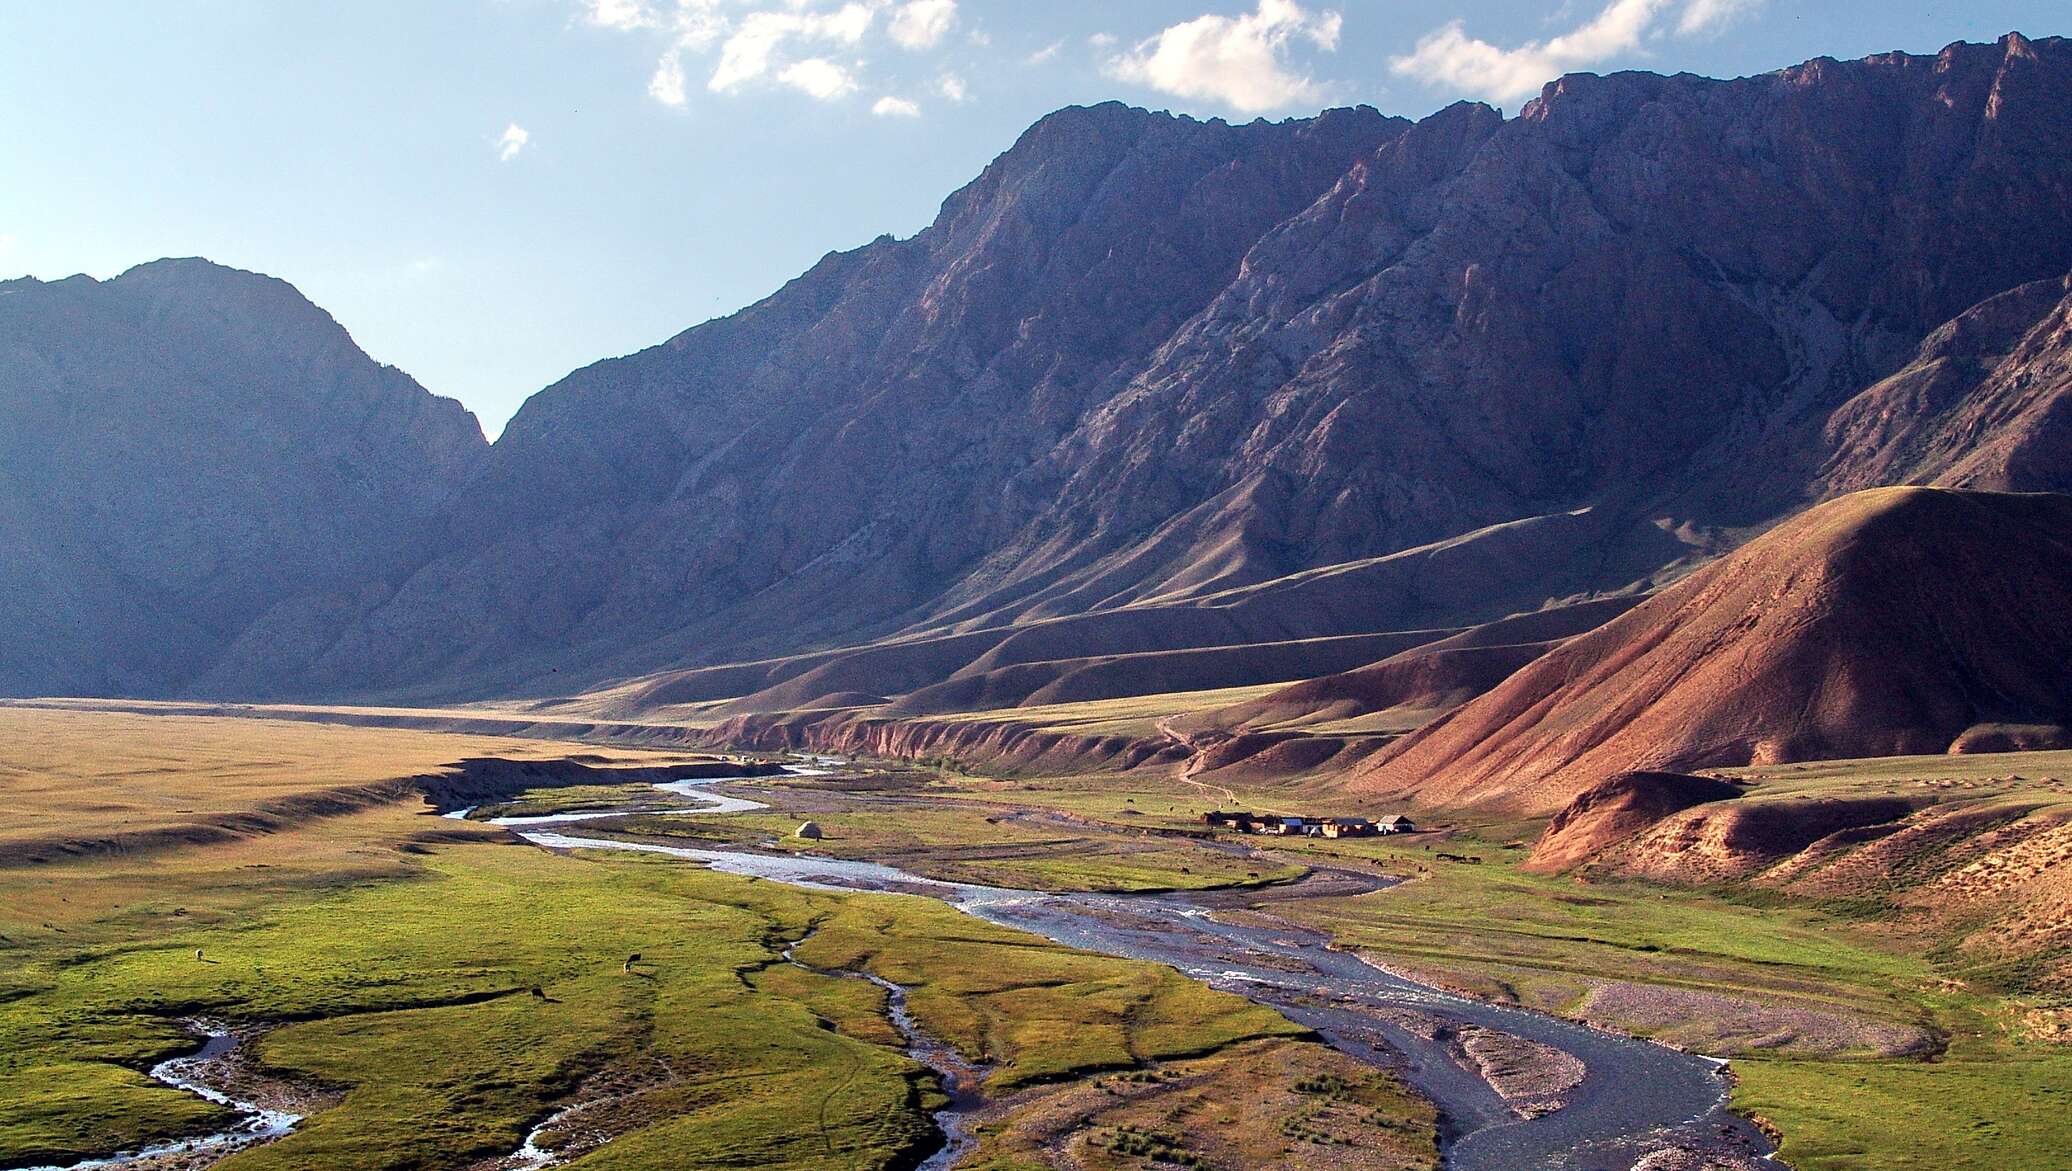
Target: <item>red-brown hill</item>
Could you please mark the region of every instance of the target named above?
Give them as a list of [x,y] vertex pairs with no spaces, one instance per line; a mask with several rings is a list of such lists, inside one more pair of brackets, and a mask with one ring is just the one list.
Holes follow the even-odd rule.
[[2072,714],[2072,496],[1893,487],[1859,493],[1817,506],[1603,627],[1556,649],[1473,702],[1407,738],[1353,778],[1358,789],[1411,794],[1424,803],[1487,806],[1524,814],[1549,814],[1612,774],[1643,770],[1674,771],[1786,761],[1944,752],[1977,724],[2066,726]]

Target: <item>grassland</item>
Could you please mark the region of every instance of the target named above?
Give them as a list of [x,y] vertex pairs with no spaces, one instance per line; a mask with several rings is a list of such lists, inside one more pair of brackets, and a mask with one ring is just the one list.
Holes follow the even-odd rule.
[[[162,846],[219,839],[353,807],[390,802],[410,793],[409,778],[437,773],[466,758],[494,756],[517,761],[559,760],[571,754],[570,745],[550,741],[225,718],[148,717],[124,713],[0,707],[0,779],[10,811],[0,826],[0,857],[33,855],[36,844],[62,842],[78,849]],[[696,757],[600,748],[583,750],[585,757],[603,763],[656,763]]]
[[[282,799],[360,786],[487,750],[546,754],[542,747],[414,732],[0,710],[5,801],[78,811],[99,836],[117,827],[150,847],[68,852],[0,868],[0,1166],[77,1158],[211,1125],[212,1108],[143,1078],[139,1070],[192,1044],[179,1021],[206,1016],[259,1030],[251,1048],[266,1074],[324,1092],[325,1105],[287,1139],[225,1159],[224,1169],[462,1167],[515,1149],[529,1127],[570,1101],[597,1101],[586,1125],[612,1141],[572,1166],[872,1168],[898,1165],[928,1141],[934,1079],[904,1055],[875,986],[783,963],[788,945],[815,968],[868,970],[910,987],[910,1008],[922,1026],[986,1069],[1003,1135],[1016,1128],[1017,1110],[1106,1074],[1165,1077],[1244,1046],[1269,1046],[1289,1082],[1329,1075],[1342,1061],[1272,1013],[1149,965],[1074,953],[911,897],[813,893],[629,853],[547,854],[487,828],[434,818],[416,798],[281,806]],[[1430,1118],[1380,1082],[1360,1116],[1429,1162]],[[207,823],[222,832],[193,842],[156,830]],[[62,839],[67,817],[43,817],[35,841]],[[1237,1124],[1229,1142],[1269,1141],[1247,1132],[1264,1114]],[[253,821],[251,787],[277,811]]]
[[[1275,902],[1273,913],[1333,932],[1340,942],[1417,977],[1490,999],[1526,1005],[1734,1058],[1736,1107],[1779,1128],[1785,1157],[1804,1170],[1975,1166],[2039,1170],[2060,1167],[2071,1134],[2072,1048],[2044,1040],[2036,1021],[2061,1022],[2063,999],[1989,982],[1941,936],[1916,924],[1896,931],[1885,899],[1803,899],[1752,884],[1689,887],[1639,881],[1535,875],[1520,869],[1536,824],[1447,824],[1437,833],[1367,840],[1252,839],[1283,860],[1391,872],[1411,881],[1372,896]],[[1901,794],[2035,806],[2063,801],[2059,779],[2072,775],[2072,753],[1834,763],[1750,770],[1760,799]],[[1329,814],[1342,799],[1317,790],[1202,791],[1167,778],[1133,775],[1045,780],[957,779],[962,792],[1092,819],[1182,825],[1218,804]],[[1476,863],[1442,862],[1440,853],[1479,859]]]
[[[686,838],[766,844],[778,849],[881,861],[933,878],[982,885],[1053,891],[1135,892],[1257,886],[1299,878],[1305,871],[1299,864],[1246,858],[1182,838],[1143,833],[1125,825],[1080,824],[963,802],[900,800],[898,804],[831,808],[813,799],[809,786],[801,786],[800,808],[708,818],[654,817],[619,823],[617,828],[654,839]],[[821,828],[823,837],[808,841],[793,833],[808,818]]]
[[1098,1171],[1131,1171],[1151,1165],[1284,1171],[1328,1165],[1341,1171],[1403,1171],[1432,1165],[1431,1110],[1388,1079],[1337,1053],[1319,1055],[1308,1046],[1262,1041],[1238,1045],[1205,1058],[1169,1063],[1157,1070],[1081,1081],[1019,1101],[1010,1113],[980,1126],[981,1144],[970,1165],[972,1171],[1036,1171],[1060,1164]]
[[1184,692],[1170,692],[1053,704],[1036,704],[951,714],[931,718],[971,724],[1016,723],[1044,730],[1089,735],[1156,736],[1158,721],[1168,717],[1256,700],[1288,686],[1284,683],[1267,684]]

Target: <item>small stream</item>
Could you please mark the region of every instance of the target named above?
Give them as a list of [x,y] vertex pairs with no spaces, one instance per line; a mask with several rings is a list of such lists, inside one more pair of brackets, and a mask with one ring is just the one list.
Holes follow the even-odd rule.
[[190,1025],[204,1041],[198,1051],[159,1063],[147,1071],[150,1078],[236,1112],[240,1116],[235,1125],[220,1132],[150,1145],[138,1150],[68,1164],[26,1168],[21,1171],[93,1171],[100,1168],[145,1167],[208,1156],[213,1162],[243,1148],[272,1140],[289,1133],[302,1119],[299,1115],[240,1100],[208,1083],[207,1072],[212,1064],[227,1056],[240,1045],[240,1038],[224,1026],[196,1021]]
[[[1456,996],[1383,971],[1354,955],[1332,949],[1327,935],[1286,923],[1266,929],[1217,919],[1201,894],[1119,895],[1059,894],[962,884],[921,877],[882,863],[740,849],[688,847],[575,835],[544,828],[551,818],[514,826],[521,837],[545,848],[619,850],[682,858],[718,871],[822,890],[904,893],[936,897],[978,917],[1088,951],[1165,964],[1208,984],[1275,1008],[1357,1059],[1395,1070],[1441,1109],[1445,1166],[1460,1171],[1517,1171],[1522,1168],[1625,1171],[1646,1154],[1671,1146],[1767,1157],[1771,1145],[1753,1126],[1727,1110],[1726,1063],[1532,1011]],[[1584,1062],[1587,1071],[1557,1111],[1522,1119],[1481,1074],[1460,1063],[1444,1042],[1406,1025],[1406,1013],[1452,1025],[1476,1025],[1565,1051]],[[721,779],[672,783],[668,791],[705,804],[695,814],[767,808],[756,802],[698,791]],[[953,1167],[962,1114],[953,1105],[937,1122],[952,1139],[928,1167]],[[950,1077],[939,1062],[917,1051],[916,1057]],[[562,821],[594,820],[569,814]]]
[[968,1124],[968,1115],[982,1103],[978,1088],[985,1071],[966,1062],[953,1049],[929,1036],[912,1017],[907,1005],[907,988],[870,972],[822,969],[799,960],[794,953],[807,940],[803,939],[783,951],[784,961],[816,975],[864,980],[886,992],[887,1014],[904,1040],[909,1058],[935,1071],[949,1102],[930,1117],[943,1139],[940,1145],[915,1171],[947,1171],[975,1147],[977,1141]]
[[[704,864],[713,870],[821,890],[916,894],[937,898],[977,917],[1088,951],[1167,965],[1213,986],[1276,1009],[1357,1059],[1395,1071],[1440,1108],[1444,1165],[1454,1171],[1628,1171],[1641,1156],[1669,1147],[1767,1157],[1772,1148],[1758,1131],[1727,1109],[1726,1063],[1530,1011],[1457,996],[1399,977],[1330,947],[1326,934],[1284,923],[1265,928],[1216,918],[1210,894],[1056,894],[949,882],[921,877],[882,863],[733,848],[702,848],[580,836],[552,828],[640,815],[704,815],[762,810],[764,803],[705,791],[715,784],[758,777],[688,779],[654,786],[696,808],[638,808],[489,819],[541,848],[614,850],[662,855]],[[1465,1066],[1417,1020],[1487,1028],[1559,1049],[1583,1061],[1588,1071],[1553,1112],[1522,1120],[1481,1074]],[[288,1134],[301,1118],[234,1099],[207,1082],[209,1064],[239,1044],[233,1033],[211,1027],[199,1052],[154,1066],[151,1077],[239,1112],[239,1123],[223,1132],[86,1162],[24,1171],[75,1171],[127,1167],[209,1152],[222,1154]],[[921,1165],[922,1171],[948,1171],[975,1144],[967,1126],[981,1073],[919,1029],[907,1011],[905,988],[867,973],[833,973],[870,980],[886,990],[890,1015],[913,1058],[935,1070],[951,1100],[934,1118],[944,1144]],[[560,1157],[538,1144],[542,1134],[580,1105],[561,1110],[536,1127],[502,1166],[521,1169],[550,1168]],[[796,775],[823,775],[834,762],[815,759],[788,769]],[[464,820],[473,808],[442,815]]]

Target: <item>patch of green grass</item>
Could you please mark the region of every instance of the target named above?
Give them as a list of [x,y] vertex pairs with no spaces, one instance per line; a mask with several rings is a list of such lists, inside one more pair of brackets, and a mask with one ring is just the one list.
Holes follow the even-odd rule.
[[226,1160],[224,1168],[449,1166],[516,1148],[525,1131],[593,1075],[632,1064],[668,1071],[641,1095],[650,1118],[610,1145],[612,1167],[680,1167],[704,1150],[716,1161],[759,1166],[879,1166],[926,1137],[922,1072],[903,1056],[875,986],[780,964],[777,952],[812,931],[801,958],[817,967],[868,969],[911,987],[915,1017],[977,1060],[994,1063],[1003,1089],[1301,1031],[1277,1015],[1157,967],[1067,951],[915,897],[823,895],[709,872],[682,863],[596,851],[572,859],[522,847],[481,845],[440,850],[414,875],[315,891],[278,890],[262,912],[138,939],[106,922],[28,957],[18,977],[30,991],[0,1008],[0,1160],[81,1156],[208,1122],[191,1097],[147,1082],[130,1068],[189,1046],[171,1020],[200,1015],[285,1023],[259,1041],[256,1053],[273,1073],[345,1092],[286,1140]]
[[589,1161],[626,1169],[722,1165],[882,1168],[926,1142],[934,1079],[908,1058],[874,985],[782,964],[782,948],[814,931],[806,959],[831,968],[864,967],[913,986],[914,1015],[979,1060],[997,1063],[1000,1087],[1040,1084],[1298,1030],[1276,1014],[1186,980],[1166,968],[1077,953],[982,923],[924,898],[816,893],[706,871],[690,863],[602,851],[556,856],[417,811],[406,801],[216,844],[0,870],[0,1162],[66,1161],[214,1126],[218,1111],[141,1075],[152,1062],[192,1047],[178,1020],[206,1016],[267,1028],[252,1050],[269,1074],[335,1092],[289,1139],[226,1159],[224,1169],[452,1167],[515,1149],[529,1127],[603,1078],[633,1086],[612,1109],[612,1142]]
[[908,1004],[921,1026],[974,1062],[995,1066],[989,1085],[1000,1090],[1208,1052],[1251,1038],[1302,1035],[1307,1032],[1274,1012],[1191,981],[1168,968],[1133,964],[1034,943],[1028,936],[974,920],[940,904],[919,900],[858,903],[826,922],[799,950],[800,959],[817,967],[867,970],[910,989]]
[[821,839],[805,840],[793,836],[806,813],[756,813],[715,817],[653,817],[615,821],[594,828],[594,832],[771,844],[780,849],[887,862],[927,877],[983,885],[1052,891],[1128,892],[1215,889],[1289,881],[1305,873],[1301,865],[1241,858],[1189,840],[1140,832],[1127,825],[1065,825],[1008,818],[998,807],[944,801],[940,806],[814,812],[809,817],[824,831]]
[[1846,1062],[1750,1060],[1735,1062],[1740,1082],[1734,1097],[1736,1108],[1761,1117],[1783,1131],[1782,1156],[1799,1171],[1854,1171],[1862,1168],[1931,1171],[1960,1167],[1992,1168],[1996,1171],[2057,1171],[2066,1165],[2068,1119],[2072,1119],[2072,1053],[1980,1046],[1957,1051],[1938,1062]]
[[[50,948],[27,964],[41,991],[0,1008],[0,1077],[69,1077],[101,1092],[46,1100],[8,1095],[0,1109],[0,1159],[43,1150],[83,1155],[112,1146],[127,1122],[191,1109],[191,1097],[143,1081],[112,1062],[143,1063],[178,1043],[166,1021],[194,1015],[291,1022],[264,1036],[256,1052],[271,1071],[346,1092],[286,1140],[226,1160],[225,1168],[445,1166],[514,1149],[528,1128],[591,1074],[635,1059],[661,1061],[671,1074],[658,1093],[695,1096],[704,1087],[756,1084],[756,1095],[723,1094],[724,1113],[753,1109],[772,1133],[762,1149],[774,1165],[823,1166],[830,1150],[850,1150],[864,1167],[924,1140],[927,1126],[912,1093],[916,1070],[898,1051],[826,1028],[809,1001],[847,994],[835,978],[799,974],[781,996],[745,981],[834,900],[640,859],[571,860],[524,848],[470,845],[435,855],[418,875],[315,893],[287,891],[260,915],[146,938],[109,938],[84,947]],[[834,1111],[814,1071],[848,1070],[851,1088]],[[73,1116],[80,1110],[117,1116],[113,1127]],[[29,1142],[33,1134],[69,1134],[70,1145]],[[621,969],[632,953],[643,955],[633,975]]]

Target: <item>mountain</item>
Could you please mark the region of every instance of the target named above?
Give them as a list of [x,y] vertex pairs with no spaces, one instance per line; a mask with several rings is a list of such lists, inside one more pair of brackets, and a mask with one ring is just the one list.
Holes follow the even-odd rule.
[[[585,692],[599,711],[751,716],[808,710],[876,720],[1304,680],[1359,670],[1495,620],[1653,592],[1822,499],[1876,484],[1929,481],[2022,490],[2064,487],[2061,282],[2072,269],[2072,42],[2009,35],[1998,43],[1803,65],[1737,81],[1635,73],[1561,78],[1515,116],[1465,103],[1412,123],[1360,108],[1237,127],[1108,105],[1059,111],[1034,125],[915,236],[833,254],[764,301],[638,353],[581,369],[530,399],[490,450],[399,460],[426,468],[400,523],[375,534],[343,508],[328,567],[301,562],[291,541],[244,543],[257,585],[201,607],[132,588],[135,577],[70,570],[69,605],[130,621],[93,627],[109,647],[192,648],[122,684],[233,698],[545,698]],[[1493,685],[1536,650],[1522,642],[1435,650],[1337,683],[1365,713],[1446,707]],[[61,534],[105,548],[96,517],[70,516],[26,543],[45,567]],[[284,488],[280,516],[296,517],[319,478]],[[45,568],[12,606],[59,593]]]
[[1550,814],[1613,775],[1826,759],[1942,753],[1972,747],[2072,747],[2072,514],[2072,496],[1888,487],[1851,495],[1815,507],[1608,623],[1553,650],[1488,692],[1399,742],[1351,778],[1356,789],[1408,795],[1428,804],[1491,807],[1526,815]]
[[[1553,601],[1662,580],[1794,512],[1822,491],[1823,425],[1867,388],[1902,371],[1935,330],[2000,293],[2072,271],[2072,43],[2009,36],[1999,43],[1803,66],[1731,82],[1636,73],[1562,78],[1515,117],[1461,104],[1413,125],[1362,110],[1236,127],[1108,106],[1063,111],[1037,124],[917,236],[831,256],[765,302],[638,354],[583,369],[529,401],[440,522],[433,553],[393,591],[361,607],[289,606],[243,640],[207,682],[223,694],[417,688],[424,694],[545,693],[657,672],[1012,629],[1091,615],[1134,617],[1389,555],[1541,518],[1578,531],[1534,556],[1535,582],[1490,591],[1468,578],[1410,621],[1456,628]],[[1255,623],[1242,641],[1332,637],[1403,629],[1403,612]],[[1153,613],[1126,643],[1132,653],[1200,648]],[[829,688],[880,696],[946,679],[1005,634],[911,682]],[[2043,487],[2018,466],[2006,487]]]
[[1909,365],[1846,403],[1828,422],[1823,435],[1832,455],[1818,482],[1830,494],[1885,483],[1928,483],[1962,487],[2072,491],[2072,276],[2026,284],[1992,297],[1931,334]]
[[0,283],[0,693],[155,695],[177,689],[208,668],[254,620],[284,600],[333,590],[358,599],[380,589],[379,569],[394,564],[410,527],[438,513],[487,446],[473,417],[452,400],[434,397],[400,371],[373,363],[338,324],[284,282],[195,260],[166,260],[140,266],[104,283],[81,276],[50,283],[26,279]]
[[[321,688],[458,676],[499,684],[515,675],[600,661],[618,669],[758,651],[791,651],[877,628],[942,590],[1010,535],[1033,507],[1009,482],[1121,387],[1156,347],[1230,281],[1258,237],[1311,203],[1355,162],[1408,127],[1368,110],[1342,110],[1291,123],[1236,126],[1157,116],[1113,104],[1052,114],[949,201],[924,233],[832,255],[766,301],[641,353],[582,369],[525,404],[442,527],[440,553],[392,598],[345,627],[307,676]],[[262,644],[224,687],[269,685],[278,665]]]

